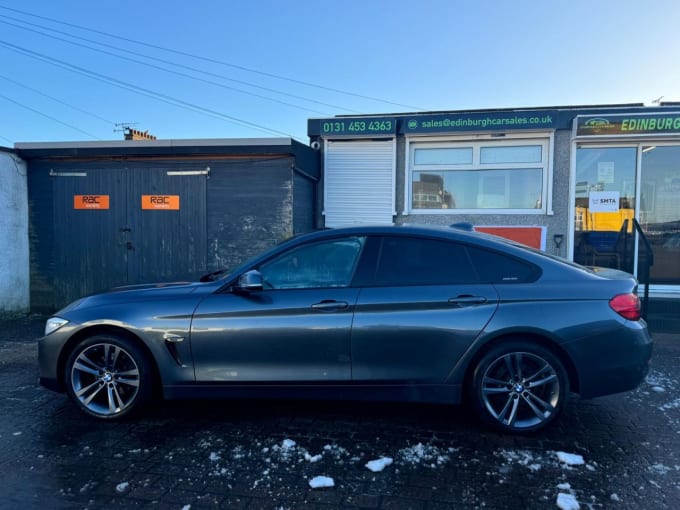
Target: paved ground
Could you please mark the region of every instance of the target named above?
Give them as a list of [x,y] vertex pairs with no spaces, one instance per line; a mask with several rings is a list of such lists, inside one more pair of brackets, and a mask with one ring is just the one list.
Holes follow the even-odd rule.
[[[479,430],[463,408],[414,405],[207,402],[162,404],[138,420],[118,424],[98,423],[82,416],[64,397],[37,386],[36,339],[41,333],[43,320],[35,317],[0,324],[0,508],[222,508],[226,509],[293,508],[466,509],[470,508],[511,509],[557,508],[558,497],[565,509],[576,500],[581,508],[654,509],[680,509],[680,335],[658,334],[653,368],[646,382],[633,393],[587,401],[572,400],[559,424],[540,436],[524,438],[503,436]],[[308,482],[320,474],[334,479],[335,488],[311,489]],[[387,455],[395,461],[378,472],[372,472],[364,465]]]

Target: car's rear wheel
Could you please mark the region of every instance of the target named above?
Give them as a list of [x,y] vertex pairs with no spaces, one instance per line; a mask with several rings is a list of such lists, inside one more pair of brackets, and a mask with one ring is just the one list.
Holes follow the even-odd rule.
[[96,335],[85,340],[76,346],[67,360],[64,379],[69,396],[86,414],[103,419],[118,419],[136,412],[152,397],[152,369],[147,356],[135,343],[125,338],[108,335]]
[[481,420],[495,429],[503,432],[520,433],[534,432],[544,428],[561,413],[568,395],[568,378],[564,366],[553,352],[543,346],[529,342],[513,340],[501,343],[492,348],[479,360],[473,373],[471,388],[472,404]]

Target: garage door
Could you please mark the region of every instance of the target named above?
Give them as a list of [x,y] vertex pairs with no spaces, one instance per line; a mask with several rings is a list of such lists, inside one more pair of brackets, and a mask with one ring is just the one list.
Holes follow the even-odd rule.
[[395,172],[396,158],[395,141],[392,139],[376,141],[326,141],[324,156],[324,206],[325,226],[332,227],[358,223],[381,224],[392,224],[395,213]]
[[56,299],[63,304],[91,293],[122,285],[194,278],[205,270],[207,245],[206,218],[206,175],[178,175],[161,168],[133,168],[117,169],[107,168],[82,171],[53,173],[54,213],[54,265]]

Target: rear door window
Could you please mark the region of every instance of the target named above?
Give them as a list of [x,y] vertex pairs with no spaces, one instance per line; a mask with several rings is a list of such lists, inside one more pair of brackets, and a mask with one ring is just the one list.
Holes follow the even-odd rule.
[[374,285],[387,286],[461,284],[477,283],[479,279],[464,245],[451,241],[412,237],[384,237],[378,258],[374,281]]
[[481,282],[488,283],[526,283],[534,281],[540,276],[540,269],[536,266],[530,263],[505,254],[481,248],[469,246],[468,249],[469,253]]

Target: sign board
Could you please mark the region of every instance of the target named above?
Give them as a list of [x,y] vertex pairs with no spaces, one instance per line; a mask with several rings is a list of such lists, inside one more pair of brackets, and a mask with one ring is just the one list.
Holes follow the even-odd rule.
[[455,114],[417,115],[401,119],[401,128],[400,132],[406,135],[421,133],[471,131],[490,131],[522,129],[553,129],[558,127],[558,116],[556,111],[538,111],[526,112],[516,111],[514,112],[483,112]]
[[180,210],[180,195],[142,195],[142,210]]
[[363,118],[341,118],[319,119],[313,119],[309,121],[310,127],[312,122],[318,122],[318,134],[325,137],[334,136],[368,136],[395,135],[397,128],[397,123],[395,118],[389,117]]
[[74,195],[74,209],[83,210],[108,210],[110,206],[109,195]]
[[591,191],[589,195],[589,208],[590,212],[615,212],[619,211],[620,197],[620,193],[617,191]]
[[609,184],[614,183],[615,171],[615,165],[613,161],[609,162],[598,162],[597,171],[598,169],[598,182],[603,183]]
[[606,136],[673,135],[680,135],[680,112],[678,113],[658,113],[644,114],[592,115],[578,116],[574,121],[576,137],[593,136]]

